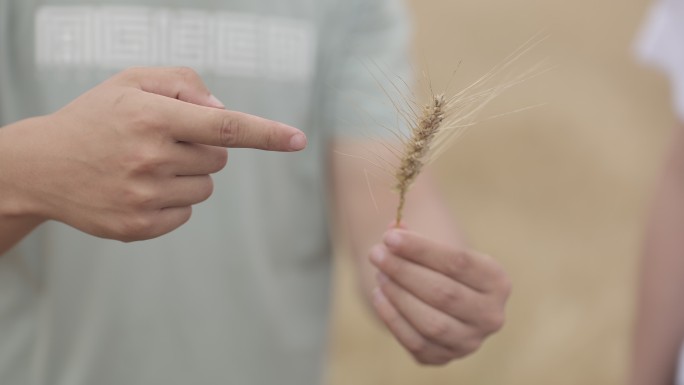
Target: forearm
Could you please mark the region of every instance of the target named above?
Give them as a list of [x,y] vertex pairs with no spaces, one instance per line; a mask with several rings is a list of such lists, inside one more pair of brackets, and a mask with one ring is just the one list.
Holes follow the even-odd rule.
[[684,128],[679,128],[675,138],[675,145],[668,162],[656,196],[647,233],[640,273],[640,284],[633,359],[632,385],[670,385],[674,382],[678,353],[684,334],[684,305],[681,300],[684,289]]
[[30,151],[19,147],[19,142],[14,140],[15,136],[20,134],[22,130],[26,130],[40,123],[41,118],[34,118],[25,120],[0,128],[0,257],[44,221],[34,212],[27,196],[17,189],[17,184],[16,176],[22,173],[23,164],[16,164],[17,157],[13,155],[18,151]]

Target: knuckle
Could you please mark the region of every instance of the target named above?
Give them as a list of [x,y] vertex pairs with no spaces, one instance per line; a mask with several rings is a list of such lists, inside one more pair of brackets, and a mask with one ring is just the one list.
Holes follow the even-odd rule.
[[116,94],[111,104],[112,111],[117,120],[114,122],[121,131],[133,137],[147,135],[151,132],[159,132],[167,126],[166,121],[167,117],[162,113],[152,99],[139,90],[131,87],[122,88],[121,91]]
[[194,81],[198,80],[200,77],[198,73],[193,69],[187,66],[180,66],[175,68],[176,73],[183,79],[187,80]]
[[496,277],[498,282],[497,287],[498,289],[504,297],[504,298],[508,298],[512,292],[513,286],[511,279],[508,275],[500,266],[497,270]]
[[435,305],[441,308],[446,308],[451,306],[462,299],[460,291],[454,287],[450,287],[445,285],[439,285],[434,289],[435,301]]
[[434,341],[445,341],[448,339],[450,332],[450,326],[448,322],[444,319],[433,316],[427,320],[427,322],[424,328],[424,332],[425,336]]
[[494,311],[496,312],[491,312],[484,317],[483,322],[483,326],[486,333],[489,334],[496,332],[502,329],[505,323],[505,317],[504,313],[499,311]]
[[191,205],[186,206],[173,208],[174,212],[173,216],[166,217],[155,226],[150,234],[150,239],[173,231],[177,229],[189,221],[192,215],[193,210]]
[[199,188],[200,195],[199,197],[199,201],[196,203],[202,202],[208,199],[213,193],[214,188],[214,184],[212,178],[208,176],[206,176],[203,180],[201,185]]
[[222,148],[215,147],[216,151],[215,162],[212,173],[213,172],[217,172],[221,170],[227,165],[228,159],[228,152],[226,149]]
[[488,270],[487,273],[489,283],[489,291],[499,297],[506,299],[511,295],[513,285],[510,277],[506,271],[494,258],[485,255],[484,261]]
[[481,338],[471,338],[461,342],[458,357],[463,357],[471,354],[477,351],[481,348],[483,341]]
[[448,273],[453,276],[457,275],[461,275],[468,271],[471,267],[472,263],[470,256],[467,251],[461,251],[454,254],[451,259],[448,265]]
[[231,147],[237,145],[240,141],[242,134],[242,129],[241,125],[240,120],[232,116],[223,118],[220,126],[219,135],[219,142],[222,146],[227,147]]
[[277,147],[277,143],[275,130],[268,130],[263,138],[264,140],[263,144],[265,149],[273,149]]
[[[129,117],[130,127],[139,133],[147,133],[153,131],[157,131],[162,129],[166,126],[164,121],[165,117],[159,112],[157,108],[148,101],[144,99],[138,102],[126,112]],[[134,90],[128,92],[136,92]]]
[[192,211],[192,206],[185,206],[187,207],[180,208],[181,212],[178,219],[178,223],[173,227],[173,229],[177,228],[189,221],[192,215],[193,209]]
[[129,226],[122,220],[113,230],[112,238],[126,243],[130,243],[135,241],[140,240],[134,232],[130,230]]
[[131,207],[136,209],[149,207],[158,198],[154,191],[136,185],[123,189],[122,198],[124,203],[127,207]]
[[119,233],[119,239],[125,242],[130,242],[152,238],[155,225],[154,221],[149,216],[142,214],[132,214],[123,219],[120,224]]
[[[162,166],[166,163],[163,155],[157,149],[143,148],[130,154],[127,161],[130,174],[135,175],[148,175],[157,173]],[[129,193],[137,194],[141,193],[140,189],[134,189],[133,191],[129,191]]]
[[406,348],[416,359],[419,357],[425,356],[425,352],[427,351],[428,346],[428,342],[423,338],[419,338],[406,343]]

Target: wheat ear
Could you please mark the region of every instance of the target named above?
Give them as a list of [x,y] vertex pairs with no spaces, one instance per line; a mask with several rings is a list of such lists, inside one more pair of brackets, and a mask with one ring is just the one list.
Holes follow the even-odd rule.
[[[409,103],[403,109],[401,103],[391,100],[403,120],[407,122],[412,129],[410,135],[402,140],[403,148],[398,155],[399,164],[394,173],[395,189],[399,195],[399,201],[396,213],[396,226],[401,223],[407,193],[425,165],[435,160],[446,148],[463,134],[466,129],[476,124],[476,116],[495,98],[506,90],[548,70],[543,61],[529,69],[514,76],[509,72],[502,80],[497,80],[510,66],[544,39],[537,36],[532,38],[511,54],[502,62],[476,81],[455,94],[448,96],[444,93],[435,95],[430,85],[430,100],[418,112],[413,108],[414,104]],[[390,80],[389,82],[399,91],[398,87]]]
[[423,107],[421,116],[416,126],[413,127],[410,139],[405,142],[404,147],[403,155],[395,175],[396,181],[396,189],[399,195],[399,202],[396,214],[396,224],[399,225],[402,219],[402,215],[407,193],[411,185],[420,173],[425,163],[424,160],[429,151],[433,141],[440,129],[444,118],[445,98],[443,94],[433,96],[431,101]]

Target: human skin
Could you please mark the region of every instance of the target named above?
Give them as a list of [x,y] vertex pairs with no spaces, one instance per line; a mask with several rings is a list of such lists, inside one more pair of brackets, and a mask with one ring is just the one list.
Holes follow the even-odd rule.
[[210,92],[196,73],[188,68],[134,68],[122,72],[94,88],[53,114],[25,120],[0,128],[0,256],[45,220],[60,221],[94,236],[129,242],[153,238],[171,231],[185,223],[191,216],[192,206],[209,198],[213,189],[211,175],[225,167],[228,157],[226,147],[246,147],[264,150],[296,151],[306,147],[306,137],[297,129],[283,124],[242,113],[227,110]]
[[[403,224],[397,228],[393,219],[398,199],[388,178],[373,176],[367,178],[363,168],[378,171],[370,162],[332,155],[332,179],[337,217],[358,268],[360,288],[380,319],[403,347],[421,364],[442,365],[475,352],[487,337],[502,328],[505,317],[505,306],[511,290],[510,278],[494,258],[473,250],[466,245],[454,220],[429,171],[425,171],[413,185],[408,197]],[[376,155],[390,161],[394,158],[387,147],[351,141],[338,141],[333,146],[333,154],[358,154],[369,149]]]
[[684,307],[682,301],[684,288],[684,124],[680,124],[675,130],[671,147],[653,203],[639,273],[639,288],[631,371],[628,383],[632,385],[674,385],[679,350],[684,337]]

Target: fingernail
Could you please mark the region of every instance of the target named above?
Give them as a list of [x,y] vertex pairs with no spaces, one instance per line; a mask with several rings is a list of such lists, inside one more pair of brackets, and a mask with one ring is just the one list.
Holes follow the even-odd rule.
[[399,247],[399,246],[401,242],[401,235],[396,231],[391,230],[387,232],[386,233],[384,237],[384,243],[389,247],[396,248],[394,247]]
[[297,151],[301,150],[305,148],[307,144],[307,140],[305,135],[302,133],[298,133],[291,137],[290,142],[290,149],[293,151]]
[[384,258],[385,254],[383,248],[379,245],[378,245],[373,248],[371,252],[370,259],[376,264],[380,264]]
[[224,109],[225,109],[225,105],[217,98],[212,94],[209,98],[209,104],[213,107]]

